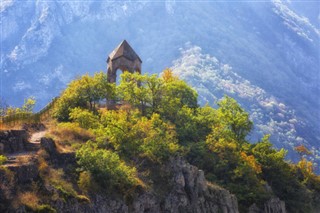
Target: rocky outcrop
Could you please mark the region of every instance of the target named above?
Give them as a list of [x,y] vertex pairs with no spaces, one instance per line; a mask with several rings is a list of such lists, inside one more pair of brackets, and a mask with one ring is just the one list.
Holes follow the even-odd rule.
[[28,135],[26,131],[24,130],[9,130],[7,131],[0,131],[0,154],[8,154],[17,152],[22,151],[24,151],[25,147],[25,145],[28,141]]
[[99,196],[99,195],[92,198],[90,203],[82,202],[81,200],[74,198],[70,199],[66,202],[59,200],[54,203],[51,204],[55,209],[58,212],[80,212],[101,213],[127,213],[129,212],[128,207],[123,200],[114,200],[104,196]]
[[264,212],[267,213],[286,213],[285,202],[280,200],[279,198],[271,198],[270,200],[265,203],[264,208]]
[[236,197],[228,191],[217,186],[209,185],[206,180],[204,176],[204,172],[193,166],[181,159],[175,159],[171,164],[174,176],[173,179],[173,188],[166,198],[164,202],[163,210],[170,212],[213,212],[234,213],[238,212],[238,208],[237,201]]
[[181,158],[170,161],[165,170],[172,174],[172,175],[167,184],[172,187],[162,196],[161,196],[152,189],[146,191],[142,191],[134,196],[130,202],[126,202],[122,199],[110,199],[115,196],[106,197],[98,195],[90,197],[91,203],[84,203],[75,198],[70,199],[66,202],[58,202],[50,204],[59,212],[99,212],[114,213],[119,212],[123,213],[130,212],[134,213],[147,212],[158,213],[163,212],[178,213],[182,212],[187,213],[238,213],[238,206],[236,197],[226,190],[222,188],[207,183],[203,172],[196,167],[189,164]]
[[10,171],[14,172],[14,179],[16,183],[21,184],[30,183],[36,179],[37,179],[39,174],[38,167],[38,163],[36,159],[34,159],[29,162],[29,163],[21,165],[17,165],[7,166],[7,167]]
[[56,145],[52,138],[42,137],[40,140],[40,144],[41,148],[45,150],[49,155],[55,155],[57,154]]
[[252,205],[249,209],[249,213],[286,213],[285,202],[280,200],[279,198],[275,197],[276,198],[272,198],[265,203],[263,209],[257,208],[259,207],[255,204]]
[[76,165],[76,160],[75,153],[73,152],[59,152],[57,149],[57,147],[54,140],[51,138],[46,137],[42,137],[40,140],[40,143],[41,149],[45,150],[49,155],[49,158],[46,160],[48,160],[55,165],[57,165],[63,167],[67,165]]

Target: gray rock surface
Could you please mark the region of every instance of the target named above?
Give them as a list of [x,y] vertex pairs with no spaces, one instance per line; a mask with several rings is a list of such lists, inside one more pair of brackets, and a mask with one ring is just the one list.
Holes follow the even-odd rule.
[[24,151],[25,147],[25,145],[28,141],[28,135],[26,131],[24,130],[9,130],[7,131],[0,131],[0,152],[3,154],[8,154],[21,151]]
[[55,155],[57,152],[55,143],[52,138],[50,138],[42,137],[40,140],[41,148],[45,150],[48,154],[53,155]]
[[280,200],[279,198],[271,198],[270,200],[265,203],[264,208],[264,212],[267,213],[286,213],[285,202]]
[[285,202],[280,200],[279,198],[275,197],[269,200],[264,204],[264,208],[263,209],[259,208],[256,204],[253,204],[249,209],[249,213],[286,213],[286,211]]
[[74,198],[69,200],[66,202],[56,202],[51,205],[59,212],[90,212],[123,213],[130,212],[134,213],[147,212],[158,213],[162,212],[179,213],[181,212],[186,213],[190,212],[195,213],[238,213],[238,206],[236,197],[226,190],[222,188],[208,184],[204,176],[204,173],[196,167],[189,164],[182,159],[178,158],[171,161],[166,168],[172,175],[171,179],[168,181],[168,185],[172,187],[162,197],[151,189],[135,195],[130,202],[126,202],[122,199],[117,199],[112,196],[109,197],[97,195],[90,197],[91,203],[83,203]]

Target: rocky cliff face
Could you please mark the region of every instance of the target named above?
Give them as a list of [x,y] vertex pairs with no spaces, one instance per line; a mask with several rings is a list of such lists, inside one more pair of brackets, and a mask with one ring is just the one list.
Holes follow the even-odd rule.
[[280,200],[279,198],[275,197],[276,198],[272,198],[265,203],[263,209],[259,208],[254,204],[249,208],[249,213],[286,213],[285,202]]
[[25,149],[25,143],[27,143],[28,139],[28,135],[26,131],[24,130],[9,130],[7,131],[0,131],[0,154],[3,154],[8,153],[6,154],[22,151]]
[[131,212],[135,213],[146,212],[151,212],[155,213],[160,212],[169,212],[174,213],[183,212],[187,213],[190,212],[203,212],[214,213],[218,212],[229,213],[238,213],[238,206],[236,197],[226,190],[222,188],[208,184],[204,176],[204,173],[196,167],[189,164],[181,159],[175,159],[169,163],[166,169],[173,175],[167,184],[171,187],[169,191],[162,196],[160,196],[152,190],[142,192],[136,195],[131,202],[125,202],[121,199],[110,199],[109,197],[99,196],[100,195],[91,197],[91,203],[87,204],[80,201],[75,198],[70,200],[67,202],[58,202],[51,204],[60,212],[66,211],[69,212],[104,212],[108,213],[121,212]]

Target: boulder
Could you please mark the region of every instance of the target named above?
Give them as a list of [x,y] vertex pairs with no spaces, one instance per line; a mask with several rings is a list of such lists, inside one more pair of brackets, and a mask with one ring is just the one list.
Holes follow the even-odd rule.
[[40,140],[41,148],[45,150],[48,154],[52,155],[56,155],[57,154],[56,145],[53,139],[52,138],[42,137]]
[[5,131],[0,131],[0,152],[3,154],[9,154],[17,152],[24,151],[25,149],[25,145],[28,141],[28,133],[24,130],[9,130]]

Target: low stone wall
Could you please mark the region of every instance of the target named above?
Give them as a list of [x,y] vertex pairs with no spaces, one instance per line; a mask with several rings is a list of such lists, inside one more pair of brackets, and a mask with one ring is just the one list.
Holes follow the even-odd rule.
[[2,130],[4,131],[0,131],[0,154],[8,154],[25,150],[25,145],[28,141],[28,135],[27,131],[23,130]]

